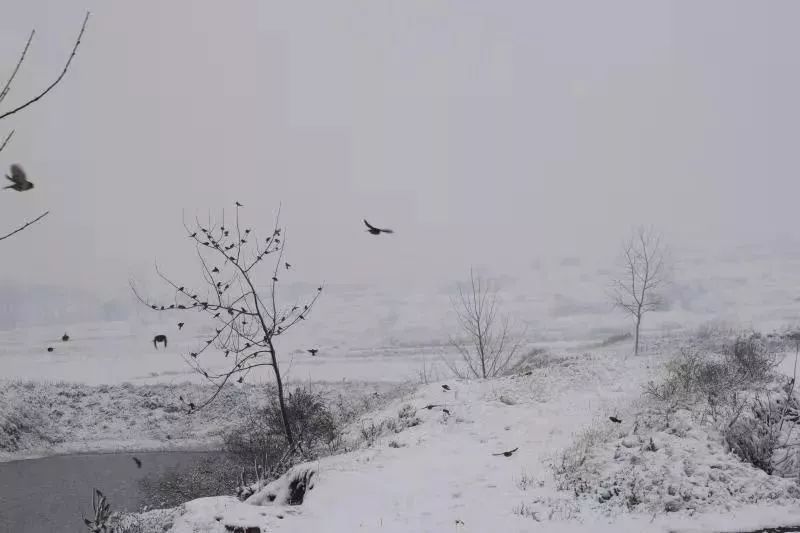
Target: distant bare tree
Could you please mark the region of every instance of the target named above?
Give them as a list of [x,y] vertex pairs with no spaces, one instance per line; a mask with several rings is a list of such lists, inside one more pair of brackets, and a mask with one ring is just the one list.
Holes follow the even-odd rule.
[[[59,84],[66,74],[76,54],[87,25],[90,13],[87,12],[77,38],[73,46],[71,53],[59,75],[45,88],[34,96],[27,99],[5,112],[0,109],[0,120],[10,117],[37,102]],[[24,62],[28,51],[35,35],[35,30],[32,30],[25,44],[14,68],[6,82],[0,90],[0,105],[10,93],[14,81]],[[1,241],[22,231],[47,216],[50,212],[48,211],[27,222],[1,237]],[[15,133],[11,130],[0,145],[0,153],[7,145]]]
[[[189,237],[194,241],[206,289],[202,291],[194,290],[167,277],[156,267],[157,274],[175,290],[174,303],[158,304],[140,295],[132,281],[131,287],[138,300],[156,311],[176,310],[186,312],[201,312],[214,326],[214,331],[197,350],[183,356],[185,361],[215,387],[214,393],[198,404],[181,398],[191,412],[211,403],[229,381],[234,380],[241,384],[252,370],[261,367],[271,367],[276,381],[278,400],[287,442],[293,451],[297,444],[287,412],[282,374],[279,365],[275,339],[309,316],[324,287],[319,286],[313,296],[305,303],[298,302],[287,306],[280,306],[277,296],[280,276],[290,270],[284,259],[284,245],[282,231],[279,226],[280,210],[272,232],[264,239],[259,239],[254,231],[240,225],[239,214],[241,206],[237,204],[235,220],[230,228],[225,224],[224,211],[219,225],[210,221],[205,226],[198,221],[191,228],[184,223]],[[230,359],[229,367],[216,373],[202,363],[203,354],[213,347]],[[260,294],[255,281],[258,266],[269,257],[275,261],[270,270],[271,280],[266,298]]]
[[456,362],[445,360],[450,370],[458,377],[488,378],[498,376],[506,370],[519,350],[523,335],[513,336],[507,317],[498,317],[498,299],[497,292],[486,279],[475,275],[471,268],[470,273],[470,282],[467,287],[459,286],[457,297],[451,299],[451,304],[457,316],[459,325],[465,338],[450,337],[450,343],[458,352],[466,368],[460,368]]
[[622,272],[619,277],[612,282],[612,299],[615,306],[624,310],[633,317],[635,324],[635,355],[639,354],[640,329],[643,317],[648,312],[657,308],[661,301],[657,292],[666,282],[665,249],[663,245],[661,235],[650,228],[639,227],[633,231],[631,236],[623,246],[623,261]]

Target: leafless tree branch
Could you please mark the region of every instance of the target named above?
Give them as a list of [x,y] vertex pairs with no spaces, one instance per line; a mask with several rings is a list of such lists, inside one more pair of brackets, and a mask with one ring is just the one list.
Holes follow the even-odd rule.
[[0,237],[0,241],[4,240],[18,233],[42,219],[49,214],[48,210],[34,219],[26,223],[14,230],[7,234]]
[[488,282],[478,276],[471,270],[469,283],[466,293],[463,287],[458,287],[458,297],[451,299],[451,304],[455,312],[458,323],[465,339],[450,338],[450,343],[457,351],[465,368],[460,367],[456,362],[445,359],[445,363],[454,375],[461,378],[486,378],[498,376],[505,372],[518,352],[524,335],[513,335],[506,316],[497,322],[498,299],[496,291],[490,287]]
[[635,325],[634,353],[638,356],[640,343],[640,329],[642,320],[645,314],[656,309],[661,302],[656,291],[667,282],[666,261],[666,252],[660,235],[651,228],[640,227],[635,229],[623,248],[623,263],[620,276],[612,281],[611,298],[615,306],[622,309],[633,317]]
[[[66,74],[76,54],[87,25],[90,14],[87,11],[81,29],[75,42],[70,55],[61,72],[55,80],[39,94],[20,105],[4,113],[0,114],[0,120],[8,117],[28,107],[41,99],[59,84]],[[3,90],[2,97],[0,97],[0,102],[7,95],[13,80],[23,60],[34,33],[32,32],[28,42],[12,75]]]
[[[221,225],[214,224],[211,219],[204,225],[197,218],[192,228],[183,222],[188,236],[194,243],[206,289],[205,294],[176,282],[156,267],[157,275],[176,292],[173,303],[158,304],[140,294],[132,281],[131,289],[138,300],[155,311],[194,311],[202,313],[215,325],[214,334],[209,335],[201,346],[183,357],[185,362],[215,386],[213,394],[196,405],[192,402],[186,402],[190,412],[208,405],[218,396],[223,387],[233,379],[241,383],[253,369],[271,367],[276,380],[278,401],[284,418],[284,428],[288,442],[294,446],[295,441],[288,418],[283,391],[283,380],[274,340],[302,320],[308,317],[322,292],[323,286],[304,304],[282,309],[278,304],[279,275],[284,253],[279,211],[271,234],[263,240],[263,248],[255,232],[241,225],[237,205],[234,227],[226,227],[223,212]],[[255,284],[256,266],[261,265],[269,255],[276,261],[269,271],[271,275],[270,296],[266,302],[261,298]],[[224,353],[225,358],[230,358],[230,366],[219,372],[213,372],[202,363],[203,353],[214,349]]]

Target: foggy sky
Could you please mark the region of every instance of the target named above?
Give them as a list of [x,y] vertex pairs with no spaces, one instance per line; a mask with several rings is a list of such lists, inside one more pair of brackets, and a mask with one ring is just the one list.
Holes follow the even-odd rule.
[[[792,239],[797,217],[800,109],[799,3],[788,1],[758,2],[522,1],[491,2],[411,0],[396,1],[279,2],[5,0],[0,8],[0,79],[9,74],[31,28],[38,33],[5,109],[48,84],[63,66],[86,9],[93,13],[82,47],[64,82],[40,103],[0,125],[0,136],[15,127],[16,137],[0,157],[0,164],[23,163],[37,187],[33,191],[0,193],[0,231],[49,209],[52,215],[23,234],[1,243],[0,278],[91,288],[100,291],[125,291],[129,277],[150,277],[154,260],[172,273],[195,268],[195,256],[181,225],[182,209],[191,217],[245,203],[244,217],[252,226],[268,228],[281,201],[289,259],[297,268],[297,280],[402,284],[423,279],[462,279],[474,263],[511,271],[552,254],[597,254],[614,251],[632,224],[656,224],[674,245]],[[364,233],[361,218],[396,229],[397,234],[376,238]]]

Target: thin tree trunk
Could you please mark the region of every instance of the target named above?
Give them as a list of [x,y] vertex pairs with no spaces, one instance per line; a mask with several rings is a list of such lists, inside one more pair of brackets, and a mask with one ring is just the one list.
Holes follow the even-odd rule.
[[289,444],[292,449],[294,449],[295,443],[288,416],[284,397],[284,393],[282,379],[279,369],[275,350],[271,340],[269,342],[270,354],[272,359],[272,363],[277,385],[279,403],[286,436]]
[[641,314],[638,314],[637,317],[635,329],[635,351],[634,355],[638,357],[639,351],[640,328],[641,318],[642,318]]

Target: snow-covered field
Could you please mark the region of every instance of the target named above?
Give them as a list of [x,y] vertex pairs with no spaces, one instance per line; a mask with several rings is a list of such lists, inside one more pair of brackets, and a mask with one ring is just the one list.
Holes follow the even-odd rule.
[[[657,375],[666,353],[622,361],[620,346],[583,354],[572,354],[530,374],[479,382],[445,380],[420,387],[412,396],[399,399],[362,419],[361,425],[404,419],[411,408],[419,422],[392,424],[369,447],[299,466],[251,497],[246,503],[231,497],[199,499],[168,513],[144,515],[177,533],[225,531],[224,527],[260,527],[262,531],[304,532],[309,531],[343,532],[360,531],[434,532],[621,531],[722,531],[800,523],[800,495],[793,481],[773,479],[724,451],[720,442],[695,426],[680,436],[656,435],[658,451],[643,451],[648,438],[635,435],[634,420],[638,412],[642,384]],[[628,453],[609,461],[611,467],[624,468],[636,463],[629,457],[652,455],[664,467],[652,469],[640,480],[646,495],[657,486],[675,484],[675,494],[688,494],[681,506],[665,509],[666,498],[657,505],[644,505],[631,512],[593,496],[576,498],[571,490],[561,490],[552,466],[588,427],[601,434],[597,446],[616,445]],[[310,488],[301,505],[285,505],[290,482],[304,474]],[[731,492],[709,483],[709,471],[714,480],[724,479]],[[612,414],[624,420],[619,426],[608,420]],[[516,449],[510,457],[493,454]]]
[[[645,451],[650,441],[635,433],[632,421],[641,413],[642,387],[698,328],[710,324],[770,331],[800,325],[800,255],[748,248],[725,254],[687,253],[680,255],[664,308],[647,316],[644,333],[645,356],[633,358],[629,341],[607,345],[603,341],[629,329],[629,319],[610,308],[606,295],[611,264],[596,265],[574,258],[532,263],[525,272],[499,277],[505,312],[527,328],[525,348],[544,348],[559,357],[530,374],[479,382],[454,381],[440,360],[454,356],[447,338],[456,331],[449,301],[456,285],[424,286],[392,291],[371,287],[330,285],[310,320],[278,341],[282,361],[291,382],[343,381],[346,388],[358,383],[362,392],[384,381],[383,391],[400,382],[415,381],[425,368],[432,382],[370,414],[351,430],[398,417],[409,404],[421,421],[398,432],[383,432],[372,445],[310,464],[314,486],[301,506],[279,505],[281,498],[260,507],[231,498],[199,499],[153,519],[173,524],[172,532],[224,531],[224,525],[261,527],[263,531],[631,531],[697,531],[746,529],[774,525],[800,524],[800,505],[788,485],[745,465],[725,451],[718,437],[689,422],[680,435],[654,433],[654,449]],[[208,324],[192,323],[192,315],[161,314],[142,309],[127,321],[29,327],[0,332],[0,366],[7,419],[12,397],[51,422],[54,408],[74,423],[49,425],[52,432],[37,445],[55,451],[163,446],[169,431],[185,446],[214,443],[224,425],[205,418],[170,420],[167,397],[198,382],[181,357],[201,344]],[[602,463],[610,467],[605,480],[644,460],[642,484],[660,480],[666,495],[689,495],[667,511],[662,498],[629,512],[601,493],[578,497],[564,487],[552,467],[562,451],[587,434],[587,429],[608,450],[621,449]],[[137,395],[149,389],[163,405],[143,415]],[[169,335],[169,347],[155,350],[151,338],[160,332]],[[518,448],[510,458],[491,454]],[[312,346],[321,350],[313,359],[304,350]],[[271,378],[264,374],[247,379],[252,383]],[[617,426],[607,420],[611,414],[624,420]],[[285,480],[266,490],[285,490]],[[72,340],[59,340],[66,328]],[[62,405],[51,405],[63,391]],[[188,324],[178,332],[179,319]]]

